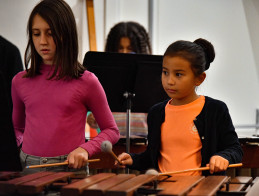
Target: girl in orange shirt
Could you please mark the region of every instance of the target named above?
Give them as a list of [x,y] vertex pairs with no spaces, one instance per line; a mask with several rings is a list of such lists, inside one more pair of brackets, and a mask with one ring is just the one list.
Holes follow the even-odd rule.
[[[154,168],[163,172],[172,172],[178,170],[190,169],[191,167],[210,166],[210,173],[224,172],[230,164],[241,162],[243,154],[227,107],[225,103],[206,96],[196,94],[196,88],[203,83],[206,77],[205,71],[209,68],[215,57],[215,53],[213,45],[206,40],[200,38],[193,42],[180,40],[173,43],[168,47],[163,57],[162,74],[162,84],[165,91],[171,99],[157,104],[151,108],[148,114],[148,145],[145,152],[138,154],[131,154],[123,153],[117,157],[122,163],[122,167],[128,166],[131,169],[144,170]],[[201,173],[190,173],[187,175],[201,175]],[[202,175],[206,175],[205,171]]]

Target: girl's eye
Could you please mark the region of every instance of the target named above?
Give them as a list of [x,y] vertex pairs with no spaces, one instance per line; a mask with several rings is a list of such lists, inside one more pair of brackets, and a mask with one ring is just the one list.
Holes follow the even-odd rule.
[[39,33],[33,33],[33,36],[37,36],[36,37],[40,35]]
[[183,75],[180,73],[176,73],[176,74],[177,77],[181,77]]
[[168,72],[167,71],[163,71],[162,72],[164,75],[168,75]]

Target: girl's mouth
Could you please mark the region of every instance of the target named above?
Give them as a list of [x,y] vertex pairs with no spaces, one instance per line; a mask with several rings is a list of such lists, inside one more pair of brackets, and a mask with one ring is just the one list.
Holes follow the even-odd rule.
[[171,89],[167,89],[168,92],[171,93],[176,93],[176,90]]
[[43,49],[40,51],[44,54],[46,54],[50,51],[47,49]]

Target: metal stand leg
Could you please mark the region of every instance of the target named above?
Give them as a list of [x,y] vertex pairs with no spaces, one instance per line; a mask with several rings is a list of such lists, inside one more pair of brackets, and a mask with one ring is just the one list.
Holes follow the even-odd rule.
[[[130,121],[131,123],[130,118],[131,110],[132,101],[131,99],[136,95],[131,93],[126,92],[125,91],[124,96],[127,100],[127,111],[126,126],[127,126],[126,129],[126,153],[130,153]],[[125,170],[125,173],[129,173],[129,169],[127,167]]]

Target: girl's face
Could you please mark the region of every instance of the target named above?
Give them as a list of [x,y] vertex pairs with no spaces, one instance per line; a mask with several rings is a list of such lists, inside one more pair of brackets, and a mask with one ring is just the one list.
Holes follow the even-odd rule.
[[42,58],[44,64],[47,64],[52,65],[56,52],[56,45],[53,39],[52,34],[50,28],[48,24],[40,15],[36,14],[32,22],[32,38],[34,46],[37,52]]
[[118,51],[120,53],[130,53],[134,52],[131,46],[131,43],[129,38],[127,37],[122,37],[120,40]]
[[195,91],[196,86],[198,86],[202,83],[206,76],[205,72],[200,76],[196,77],[192,71],[190,62],[180,57],[175,57],[165,56],[163,60],[162,75],[162,84],[165,91],[168,95],[168,96],[172,98],[171,104],[174,105],[182,105],[187,104],[193,101],[198,98],[198,96]]

